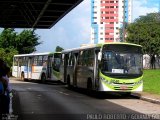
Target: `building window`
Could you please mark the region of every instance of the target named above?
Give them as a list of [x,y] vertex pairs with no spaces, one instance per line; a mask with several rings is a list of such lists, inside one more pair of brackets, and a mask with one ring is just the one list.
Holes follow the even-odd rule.
[[97,6],[93,6],[93,8],[97,8]]
[[93,22],[93,24],[97,24],[97,22]]
[[105,6],[105,8],[109,8],[109,6]]
[[103,29],[103,27],[99,28],[102,29]]
[[105,33],[105,35],[109,35],[109,33]]

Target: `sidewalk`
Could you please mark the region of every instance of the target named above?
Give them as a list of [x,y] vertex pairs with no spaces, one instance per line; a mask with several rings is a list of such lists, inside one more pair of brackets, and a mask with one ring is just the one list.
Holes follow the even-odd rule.
[[160,105],[160,95],[150,93],[146,92],[142,92],[136,93],[136,92],[131,94],[134,95],[132,96],[138,97],[142,100],[144,100],[150,102],[155,103]]

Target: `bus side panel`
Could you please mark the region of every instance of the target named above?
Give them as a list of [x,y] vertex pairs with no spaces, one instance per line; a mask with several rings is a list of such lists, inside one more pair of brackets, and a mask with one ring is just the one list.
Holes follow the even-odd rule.
[[78,66],[77,69],[77,86],[83,88],[87,88],[87,83],[88,79],[91,79],[93,82],[93,67],[82,66]]
[[74,68],[74,66],[68,66],[67,69],[67,77],[68,77],[70,78],[66,78],[70,80],[70,85],[74,85],[73,80]]
[[40,80],[41,79],[41,75],[42,69],[44,67],[40,66],[32,66],[32,74],[31,79],[36,79]]
[[64,68],[63,64],[61,64],[60,69],[60,81],[63,82],[64,82],[64,78],[63,80],[64,76]]

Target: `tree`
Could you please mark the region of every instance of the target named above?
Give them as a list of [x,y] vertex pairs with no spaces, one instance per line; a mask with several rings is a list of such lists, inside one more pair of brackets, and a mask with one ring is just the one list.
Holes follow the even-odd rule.
[[35,51],[36,51],[36,46],[42,43],[38,42],[39,38],[40,37],[36,35],[38,34],[35,34],[34,30],[24,30],[19,34],[17,35],[16,40],[16,44],[15,46],[16,48],[19,52],[19,54],[26,54],[31,53]]
[[56,52],[60,52],[65,49],[61,48],[63,47],[57,46],[55,50]]
[[143,52],[144,54],[148,54],[150,57],[151,58],[150,63],[152,65],[151,68],[155,68],[155,58],[156,54],[158,57],[160,54],[160,13],[151,13],[144,16],[140,16],[137,20],[136,18],[135,22],[128,25],[127,30],[127,36],[126,41],[129,42],[139,44],[143,46]]
[[20,54],[24,54],[31,53],[37,50],[36,49],[35,47],[40,44],[42,43],[38,42],[39,38],[39,37],[37,34],[36,35],[34,30],[24,30],[19,34],[18,34],[13,30],[15,29],[8,28],[6,29],[4,29],[1,34],[0,37],[0,47],[3,48],[11,48],[11,47],[16,49],[19,53]]
[[13,60],[13,56],[16,54],[18,54],[18,51],[13,48],[9,48],[3,49],[5,48],[0,48],[0,58],[4,60],[10,68],[12,65]]
[[18,34],[13,30],[15,29],[8,28],[6,29],[4,29],[0,35],[0,57],[7,62],[10,67],[12,65],[13,55],[18,54],[24,54],[31,53],[37,50],[36,49],[35,47],[40,44],[42,43],[38,42],[39,38],[40,37],[36,35],[34,30],[24,30],[19,34]]
[[15,46],[16,32],[13,30],[15,29],[7,28],[9,29],[4,29],[0,35],[0,48],[4,48],[15,47],[14,44]]

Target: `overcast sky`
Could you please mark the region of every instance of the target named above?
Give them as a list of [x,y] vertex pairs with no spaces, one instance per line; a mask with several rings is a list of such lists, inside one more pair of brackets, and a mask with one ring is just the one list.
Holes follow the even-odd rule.
[[[37,52],[52,52],[54,51],[56,46],[60,46],[66,49],[71,48],[79,47],[81,44],[85,44],[90,43],[90,32],[91,22],[90,17],[91,11],[90,4],[90,0],[85,0],[75,8],[63,18],[54,26],[50,29],[40,29],[36,30],[36,33],[40,36],[40,40],[42,43],[41,45],[37,46]],[[134,21],[134,19],[139,17],[141,15],[146,15],[146,13],[154,12],[158,12],[159,8],[160,0],[133,0],[133,4],[132,21]],[[16,31],[20,31],[23,29],[16,29]]]

